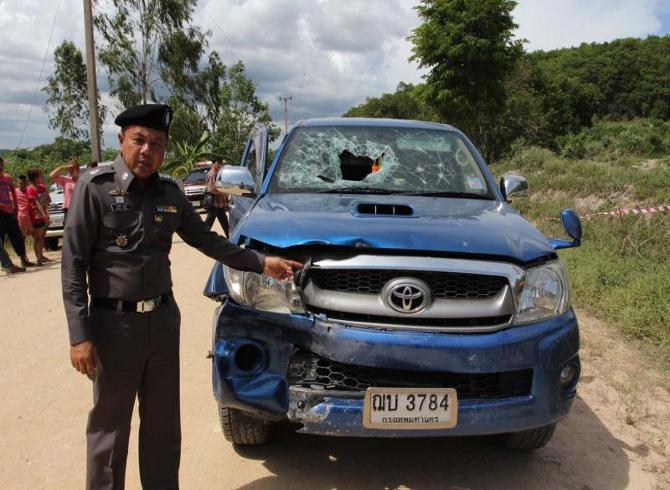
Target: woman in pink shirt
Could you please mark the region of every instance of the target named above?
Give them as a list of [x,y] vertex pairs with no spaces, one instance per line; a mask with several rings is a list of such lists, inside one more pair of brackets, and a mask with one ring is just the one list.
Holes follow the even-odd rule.
[[[63,202],[64,220],[67,220],[67,214],[71,200],[79,175],[79,162],[75,159],[69,163],[56,168],[50,173],[49,177],[52,182],[63,187]],[[62,174],[67,171],[66,175]]]
[[28,182],[26,175],[20,175],[18,178],[18,186],[15,190],[17,208],[17,218],[21,232],[24,238],[29,235],[32,235],[33,228],[30,216],[30,206],[27,192]]

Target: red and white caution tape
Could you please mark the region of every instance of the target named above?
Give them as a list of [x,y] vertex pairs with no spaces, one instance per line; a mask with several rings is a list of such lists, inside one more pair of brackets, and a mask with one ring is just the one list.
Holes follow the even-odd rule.
[[[650,215],[656,213],[670,213],[670,205],[658,205],[660,206],[646,207],[622,208],[609,211],[585,214],[579,218],[587,221],[595,217],[604,216],[615,216],[619,217],[629,215]],[[560,218],[548,217],[544,217],[539,220],[560,221]]]

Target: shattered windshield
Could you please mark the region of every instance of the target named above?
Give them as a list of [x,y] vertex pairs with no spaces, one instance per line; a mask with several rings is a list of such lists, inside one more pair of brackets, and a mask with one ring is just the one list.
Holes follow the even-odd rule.
[[270,184],[270,192],[371,192],[462,195],[469,197],[494,198],[476,161],[460,136],[454,131],[407,128],[338,126],[340,127],[309,127],[296,129],[284,152]]

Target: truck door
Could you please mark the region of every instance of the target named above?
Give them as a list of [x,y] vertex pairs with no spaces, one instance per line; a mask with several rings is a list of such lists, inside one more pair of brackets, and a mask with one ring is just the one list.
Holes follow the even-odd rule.
[[[255,191],[259,192],[263,180],[267,171],[268,164],[266,160],[268,155],[269,133],[265,125],[259,123],[254,126],[245,145],[244,151],[240,165],[249,169],[250,172],[254,179],[255,187]],[[240,220],[249,209],[254,201],[256,197],[238,196],[231,196],[229,211],[230,226],[231,232]]]

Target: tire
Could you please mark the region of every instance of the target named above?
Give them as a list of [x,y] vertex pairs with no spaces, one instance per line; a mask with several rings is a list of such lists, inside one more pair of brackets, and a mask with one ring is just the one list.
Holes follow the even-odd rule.
[[260,419],[246,414],[236,409],[226,408],[220,407],[220,422],[223,433],[227,441],[237,445],[261,445],[265,444],[269,441],[275,425],[273,422]]
[[45,240],[44,244],[46,249],[50,251],[54,251],[58,250],[59,238],[55,237],[48,237],[50,238],[45,238]]
[[504,439],[505,446],[509,449],[520,451],[531,451],[539,449],[545,446],[551,440],[556,428],[556,423],[532,429],[513,433],[505,434]]

